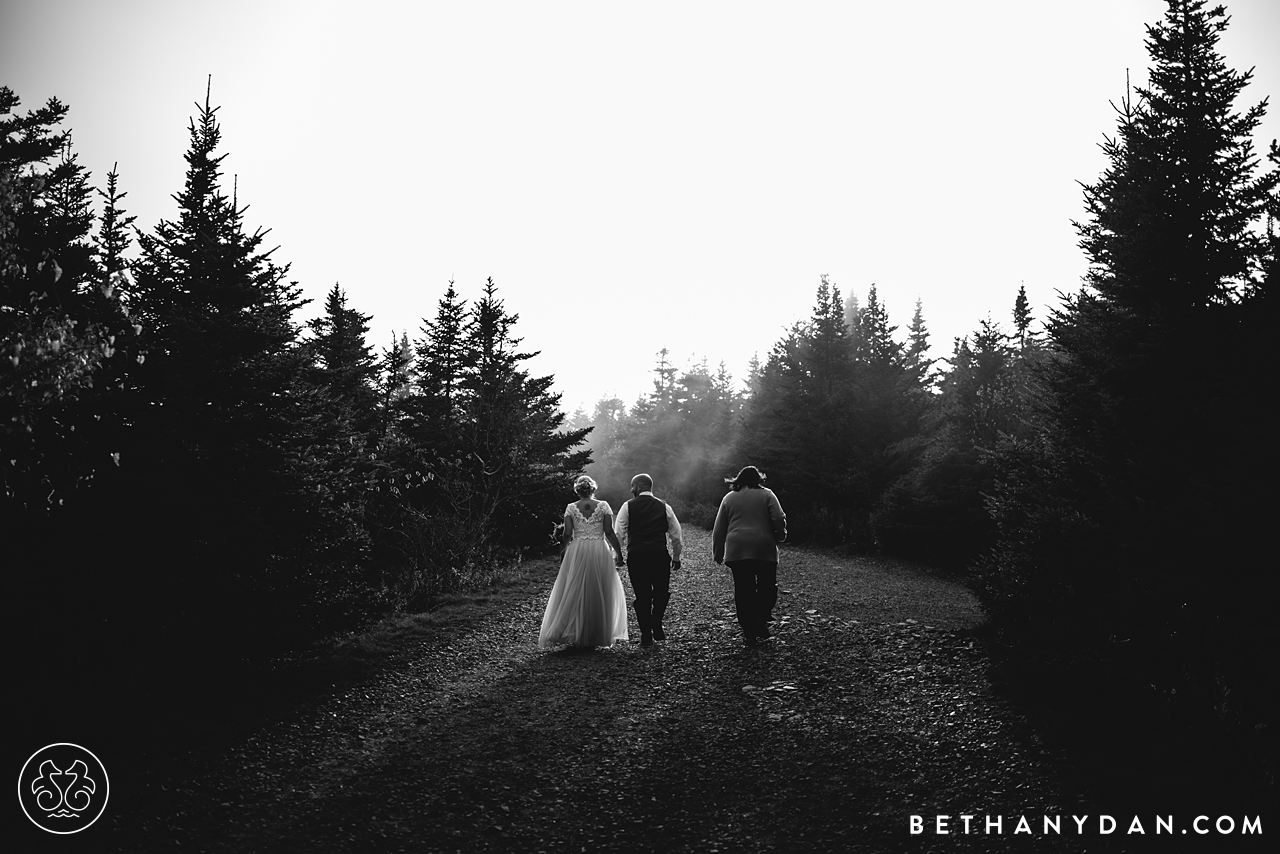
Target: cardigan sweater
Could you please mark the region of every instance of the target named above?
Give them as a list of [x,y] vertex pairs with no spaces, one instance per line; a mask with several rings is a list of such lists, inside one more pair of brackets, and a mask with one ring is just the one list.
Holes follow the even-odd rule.
[[766,487],[744,487],[724,495],[716,517],[713,533],[713,550],[716,563],[743,560],[779,561],[777,543],[785,540],[787,534],[786,517],[775,494]]

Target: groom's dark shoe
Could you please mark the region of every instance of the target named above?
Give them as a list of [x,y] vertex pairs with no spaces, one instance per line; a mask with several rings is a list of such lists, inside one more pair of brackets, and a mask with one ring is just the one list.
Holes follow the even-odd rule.
[[653,639],[657,641],[665,641],[666,637],[665,631],[660,623],[656,623],[653,627],[652,634]]
[[654,637],[652,633],[648,631],[642,631],[641,638],[641,647],[649,647],[653,645],[654,641]]

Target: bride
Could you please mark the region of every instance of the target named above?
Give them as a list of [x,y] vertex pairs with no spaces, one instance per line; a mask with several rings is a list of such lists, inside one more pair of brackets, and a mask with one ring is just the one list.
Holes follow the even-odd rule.
[[614,528],[613,512],[608,503],[593,498],[598,485],[590,476],[582,475],[574,482],[574,490],[580,499],[565,508],[563,540],[566,544],[561,565],[545,610],[538,642],[542,649],[565,643],[581,648],[610,647],[616,640],[628,640],[626,598],[616,567],[623,567],[622,550]]

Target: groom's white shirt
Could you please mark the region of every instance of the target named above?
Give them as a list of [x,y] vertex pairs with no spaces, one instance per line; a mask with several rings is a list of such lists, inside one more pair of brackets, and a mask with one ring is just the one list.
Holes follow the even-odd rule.
[[[671,544],[671,556],[673,561],[680,561],[683,546],[682,531],[680,524],[669,503],[664,502],[667,520],[667,534]],[[628,548],[629,502],[623,502],[616,516],[616,530],[625,556]],[[639,494],[657,498],[651,491],[644,491]]]

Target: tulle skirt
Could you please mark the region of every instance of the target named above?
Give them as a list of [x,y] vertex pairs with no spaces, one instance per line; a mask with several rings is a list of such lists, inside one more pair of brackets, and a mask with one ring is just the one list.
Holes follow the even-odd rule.
[[563,644],[586,648],[611,646],[616,640],[628,640],[626,597],[621,580],[615,567],[612,548],[602,539],[571,540],[567,547],[544,614],[538,642],[541,649]]

